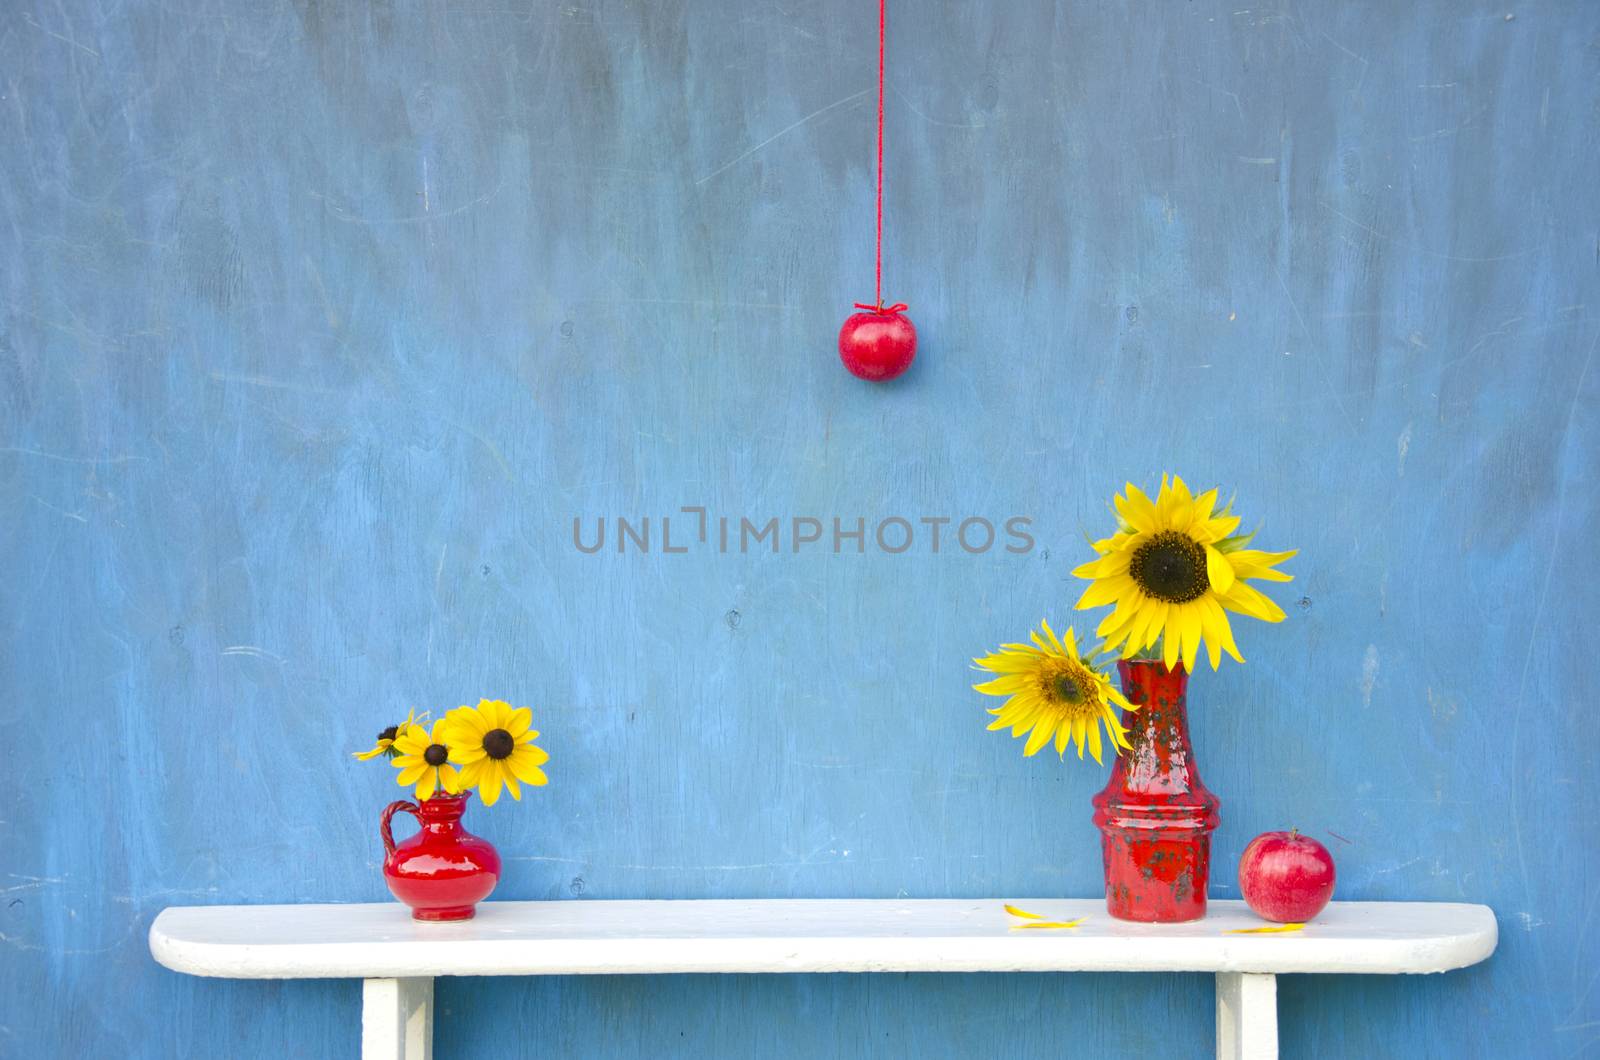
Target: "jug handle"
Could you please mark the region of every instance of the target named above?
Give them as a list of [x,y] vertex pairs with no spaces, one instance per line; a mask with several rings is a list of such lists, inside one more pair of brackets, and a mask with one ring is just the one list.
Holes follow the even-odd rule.
[[382,813],[380,824],[380,832],[387,856],[395,853],[396,846],[392,833],[391,823],[394,816],[401,812],[409,813],[420,818],[418,805],[408,801],[402,800],[391,803]]

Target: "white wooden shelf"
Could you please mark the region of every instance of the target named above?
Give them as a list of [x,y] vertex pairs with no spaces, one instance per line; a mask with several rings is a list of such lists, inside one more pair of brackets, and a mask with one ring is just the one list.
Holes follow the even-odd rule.
[[151,953],[167,968],[194,975],[231,978],[364,978],[364,1056],[423,1058],[430,1052],[432,977],[486,975],[867,972],[1205,972],[1217,974],[1218,1056],[1276,1056],[1275,978],[1283,973],[1438,973],[1483,961],[1496,947],[1498,926],[1484,905],[1335,902],[1300,933],[1230,934],[1233,929],[1265,926],[1238,901],[1213,901],[1207,919],[1180,925],[1140,925],[1111,919],[1102,900],[1011,899],[1011,903],[1054,919],[1088,918],[1079,929],[1019,931],[999,900],[745,900],[496,902],[482,904],[474,920],[450,924],[418,924],[400,904],[174,907],[161,912],[150,929]]

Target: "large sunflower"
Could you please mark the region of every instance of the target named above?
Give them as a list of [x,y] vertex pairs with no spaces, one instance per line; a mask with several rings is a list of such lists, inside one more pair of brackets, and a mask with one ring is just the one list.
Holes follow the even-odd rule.
[[1273,568],[1297,551],[1271,553],[1246,549],[1254,534],[1236,534],[1241,519],[1231,514],[1231,504],[1216,512],[1217,489],[1194,496],[1181,478],[1164,476],[1155,502],[1131,483],[1113,500],[1121,523],[1118,532],[1092,545],[1100,557],[1073,570],[1074,575],[1093,581],[1077,603],[1078,610],[1115,603],[1115,610],[1096,629],[1108,647],[1128,658],[1162,640],[1161,658],[1170,670],[1180,659],[1191,672],[1203,641],[1213,670],[1218,668],[1223,650],[1242,663],[1226,612],[1231,611],[1270,622],[1279,622],[1286,616],[1279,606],[1245,581],[1251,579],[1287,582],[1291,576]]
[[415,795],[419,801],[429,800],[440,787],[449,795],[459,794],[462,786],[457,771],[448,761],[449,750],[445,742],[446,721],[435,721],[431,730],[416,722],[405,727],[394,740],[393,745],[398,754],[393,760],[393,765],[398,769],[397,782],[403,786],[415,785]]
[[1102,762],[1102,725],[1114,750],[1131,747],[1112,703],[1126,710],[1136,709],[1110,682],[1108,678],[1079,655],[1071,627],[1060,639],[1044,621],[1040,622],[1045,637],[1030,631],[1031,645],[1005,644],[999,652],[972,660],[979,667],[1001,676],[972,688],[984,694],[1009,697],[1004,704],[987,712],[997,716],[988,727],[991,731],[1010,727],[1014,738],[1032,730],[1023,754],[1033,756],[1054,737],[1055,748],[1062,757],[1070,743],[1076,742],[1080,760],[1086,747],[1097,762]]
[[549,781],[540,767],[549,759],[549,754],[532,743],[540,732],[531,729],[531,710],[526,707],[513,709],[506,701],[481,700],[477,707],[460,707],[450,712],[447,718],[446,738],[450,748],[450,761],[461,764],[461,783],[467,787],[477,787],[485,805],[491,806],[498,800],[502,785],[520,802],[520,782],[540,787]]

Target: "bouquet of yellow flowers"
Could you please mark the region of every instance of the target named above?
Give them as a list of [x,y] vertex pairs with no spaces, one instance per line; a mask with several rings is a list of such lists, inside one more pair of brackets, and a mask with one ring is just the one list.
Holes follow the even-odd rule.
[[396,782],[403,787],[413,786],[417,800],[426,801],[440,791],[452,796],[476,787],[485,805],[494,805],[503,789],[520,801],[522,784],[543,786],[549,781],[542,767],[550,755],[534,743],[541,733],[531,728],[531,711],[528,707],[513,708],[506,701],[482,699],[476,707],[459,706],[429,725],[426,713],[419,719],[413,710],[405,720],[380,732],[373,747],[354,756],[365,761],[385,754],[397,770]]
[[1192,671],[1202,646],[1214,671],[1224,652],[1242,664],[1227,613],[1231,612],[1273,623],[1284,619],[1284,611],[1248,581],[1291,581],[1291,576],[1275,568],[1297,552],[1264,552],[1249,548],[1255,532],[1241,534],[1231,500],[1219,508],[1217,488],[1195,496],[1180,477],[1165,475],[1154,501],[1132,483],[1112,499],[1118,526],[1112,535],[1091,543],[1099,558],[1077,567],[1072,574],[1091,582],[1076,604],[1077,610],[1114,606],[1094,631],[1101,641],[1091,652],[1081,654],[1072,627],[1061,638],[1044,622],[1028,644],[1005,644],[1000,651],[973,660],[976,666],[998,676],[972,687],[983,694],[1006,697],[989,729],[1010,728],[1014,738],[1030,734],[1023,754],[1031,756],[1052,740],[1059,755],[1076,742],[1080,760],[1086,747],[1098,763],[1105,742],[1119,752],[1130,747],[1115,707],[1136,710],[1093,660],[1103,656],[1157,660],[1169,671]]

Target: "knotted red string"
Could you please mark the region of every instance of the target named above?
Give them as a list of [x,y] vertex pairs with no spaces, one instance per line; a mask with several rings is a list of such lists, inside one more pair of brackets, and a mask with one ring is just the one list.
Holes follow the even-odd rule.
[[909,308],[905,303],[897,303],[889,308],[884,306],[881,292],[883,225],[883,150],[884,128],[884,86],[886,19],[886,0],[879,0],[879,41],[878,64],[876,228],[875,271],[875,304],[854,303],[854,308],[872,310],[879,313],[899,313]]

